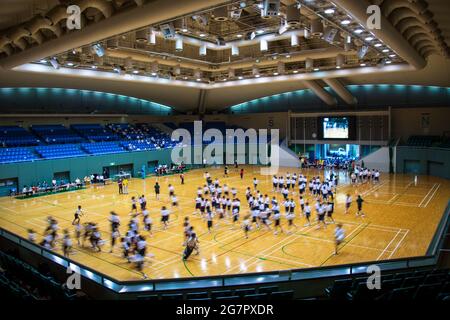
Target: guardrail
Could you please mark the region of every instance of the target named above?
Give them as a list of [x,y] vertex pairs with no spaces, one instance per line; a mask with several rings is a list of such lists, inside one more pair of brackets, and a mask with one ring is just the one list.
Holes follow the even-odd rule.
[[120,294],[150,292],[204,288],[217,288],[229,286],[250,285],[259,285],[267,283],[271,283],[343,276],[348,276],[366,273],[368,266],[376,264],[383,271],[432,266],[436,265],[439,255],[439,251],[443,244],[444,234],[450,224],[450,202],[449,202],[425,256],[378,261],[373,261],[351,264],[309,268],[284,270],[269,272],[197,277],[170,279],[146,280],[120,281],[81,264],[29,241],[0,227],[0,236],[5,238],[65,268],[69,267],[82,276]]

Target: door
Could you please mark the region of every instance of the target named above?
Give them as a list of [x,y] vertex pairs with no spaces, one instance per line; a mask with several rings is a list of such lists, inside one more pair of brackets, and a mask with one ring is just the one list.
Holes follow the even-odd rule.
[[427,174],[433,176],[439,176],[444,177],[445,172],[444,169],[444,163],[432,161],[428,161],[427,166]]
[[69,171],[65,171],[63,172],[55,172],[53,176],[54,179],[59,183],[59,182],[63,182],[65,183],[70,182],[70,173]]
[[21,191],[22,190],[18,190],[18,178],[9,178],[5,179],[0,179],[0,196],[5,196],[10,195],[11,190],[15,190],[15,192]]
[[404,173],[420,174],[421,172],[420,161],[418,160],[404,160]]

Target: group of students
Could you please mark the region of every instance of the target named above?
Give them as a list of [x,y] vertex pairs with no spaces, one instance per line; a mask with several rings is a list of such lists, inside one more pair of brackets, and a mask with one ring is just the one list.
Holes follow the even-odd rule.
[[352,185],[365,183],[370,182],[375,183],[379,183],[380,179],[380,173],[379,171],[374,169],[370,169],[360,166],[355,166],[355,167],[351,174],[350,175],[351,183]]

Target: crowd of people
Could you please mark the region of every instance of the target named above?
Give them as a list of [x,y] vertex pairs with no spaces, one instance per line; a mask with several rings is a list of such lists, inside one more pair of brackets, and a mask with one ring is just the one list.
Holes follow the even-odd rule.
[[[339,182],[339,175],[332,169],[328,175],[307,177],[301,173],[293,172],[282,175],[274,175],[271,179],[271,192],[260,192],[261,184],[255,176],[252,180],[252,185],[245,187],[245,194],[239,194],[238,188],[221,182],[217,176],[213,178],[208,171],[204,171],[204,183],[197,187],[194,197],[194,205],[193,216],[201,218],[205,223],[207,232],[211,233],[224,226],[234,230],[241,229],[246,240],[257,230],[272,231],[274,235],[295,233],[301,225],[325,229],[330,223],[334,225],[335,254],[339,254],[339,245],[345,240],[345,231],[341,223],[336,223],[334,218],[336,194]],[[146,195],[131,196],[130,220],[123,235],[119,229],[121,222],[119,215],[113,211],[110,214],[110,253],[120,243],[123,258],[134,264],[137,270],[147,277],[143,270],[145,261],[154,255],[148,253],[146,237],[154,235],[153,220],[147,205]],[[100,252],[106,242],[102,237],[99,227],[95,222],[81,222],[84,212],[79,205],[74,214],[73,224],[75,237],[78,246],[84,247],[87,240],[92,250]],[[45,230],[41,245],[49,249],[54,249],[59,238],[64,256],[69,256],[73,247],[69,230],[64,229],[60,239],[58,235],[59,226],[55,218],[47,217],[48,226]],[[200,241],[188,214],[183,219],[183,251],[181,255],[185,261],[194,251],[197,256],[200,252]],[[168,204],[160,208],[160,233],[170,227],[170,218],[172,211],[178,210],[179,205],[174,184],[168,184]],[[356,166],[350,177],[351,184],[379,183],[380,175],[377,170],[370,170],[361,166]],[[354,201],[350,193],[346,193],[344,214],[349,214],[353,201],[357,206],[356,215],[364,218],[363,205],[363,197],[359,194]],[[157,180],[154,185],[155,200],[160,200],[161,186]],[[118,192],[127,195],[129,182],[124,179]],[[34,230],[29,230],[29,240],[35,242],[36,234]],[[236,170],[241,180],[244,178],[244,168]],[[229,169],[224,167],[223,179],[229,178]],[[184,184],[184,174],[180,173],[180,185]],[[245,197],[244,204],[240,201]]]

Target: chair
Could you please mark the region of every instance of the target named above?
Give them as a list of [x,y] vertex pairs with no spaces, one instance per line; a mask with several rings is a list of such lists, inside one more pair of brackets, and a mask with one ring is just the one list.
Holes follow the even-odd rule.
[[345,279],[343,279],[335,280],[332,286],[329,287],[325,289],[325,293],[329,298],[334,300],[345,299],[347,293],[351,290],[353,282],[353,279],[349,278]]
[[199,299],[200,297],[200,299],[204,298],[208,298],[208,292],[191,292],[186,294],[186,300]]
[[242,297],[246,295],[256,294],[256,289],[254,288],[243,288],[239,289],[236,289],[234,293],[234,295],[236,295]]
[[232,291],[230,290],[221,290],[219,291],[211,291],[211,298],[214,299],[218,297],[230,296],[232,295]]
[[399,300],[411,300],[413,297],[415,290],[416,292],[416,287],[402,287],[404,288],[399,288],[392,290],[388,297],[389,302],[390,301]]
[[359,283],[356,289],[351,292],[347,292],[347,299],[350,300],[372,300],[377,296],[381,294],[380,290],[374,289],[369,289],[367,285],[367,283]]
[[294,292],[291,290],[287,291],[282,291],[272,292],[269,297],[269,299],[274,300],[292,300],[294,295]]
[[278,286],[264,286],[266,287],[262,287],[258,288],[258,293],[266,293],[268,294],[279,290]]
[[433,284],[424,284],[419,286],[413,298],[416,300],[433,300],[437,297],[442,286],[442,283],[435,283]]
[[406,277],[403,282],[402,287],[408,287],[417,286],[423,283],[424,277],[422,276],[414,276],[412,277]]

